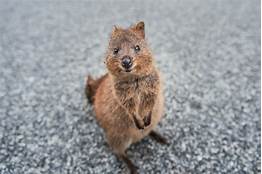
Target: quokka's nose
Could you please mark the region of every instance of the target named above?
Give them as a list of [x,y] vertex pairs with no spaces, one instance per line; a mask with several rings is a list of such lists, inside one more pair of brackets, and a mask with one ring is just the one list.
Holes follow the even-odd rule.
[[132,62],[131,57],[127,56],[124,56],[122,59],[122,66],[126,69],[127,69],[131,68],[133,63]]

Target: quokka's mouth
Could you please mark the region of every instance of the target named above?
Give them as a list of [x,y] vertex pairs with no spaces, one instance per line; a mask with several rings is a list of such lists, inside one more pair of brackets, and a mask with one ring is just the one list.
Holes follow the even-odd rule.
[[121,67],[121,71],[124,73],[129,73],[133,71],[134,69],[134,67],[133,67],[126,69]]
[[126,73],[134,72],[135,70],[135,66],[133,65],[132,67],[125,69],[122,70]]
[[121,71],[120,69],[121,72],[126,74],[129,73],[135,72],[135,66],[131,66],[133,67],[127,68],[120,67]]
[[125,72],[131,72],[133,70],[131,69],[126,69]]

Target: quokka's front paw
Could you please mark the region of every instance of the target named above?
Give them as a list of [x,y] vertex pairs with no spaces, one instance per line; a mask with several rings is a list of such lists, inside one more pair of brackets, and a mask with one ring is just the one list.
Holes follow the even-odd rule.
[[144,129],[145,125],[144,126],[144,122],[142,122],[142,121],[137,119],[136,116],[133,116],[134,121],[135,125],[138,129]]
[[150,125],[151,123],[151,116],[152,114],[150,110],[150,113],[146,116],[143,118],[144,126],[146,127]]

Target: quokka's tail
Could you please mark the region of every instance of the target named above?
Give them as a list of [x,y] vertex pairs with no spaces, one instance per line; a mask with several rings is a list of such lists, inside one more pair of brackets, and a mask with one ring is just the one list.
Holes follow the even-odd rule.
[[94,97],[97,89],[103,80],[106,78],[107,74],[106,74],[101,77],[97,79],[93,79],[89,74],[86,80],[86,84],[85,91],[86,96],[89,102],[92,103],[94,102]]

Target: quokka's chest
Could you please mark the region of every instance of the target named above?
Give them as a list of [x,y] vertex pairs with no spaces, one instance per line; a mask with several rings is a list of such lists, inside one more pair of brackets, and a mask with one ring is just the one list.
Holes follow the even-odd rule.
[[134,96],[139,96],[145,94],[143,93],[147,93],[157,88],[158,84],[149,83],[143,82],[139,81],[141,82],[126,83],[122,83],[122,84],[115,85],[115,90],[121,92]]

